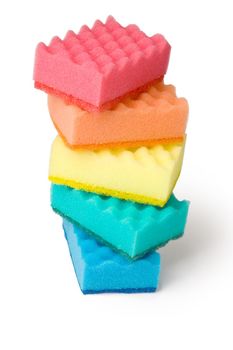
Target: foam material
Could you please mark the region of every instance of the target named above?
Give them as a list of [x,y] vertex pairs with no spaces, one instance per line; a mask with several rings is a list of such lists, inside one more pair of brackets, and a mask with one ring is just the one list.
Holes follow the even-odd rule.
[[155,249],[166,244],[169,240],[181,237],[184,231],[188,212],[189,201],[178,201],[173,194],[163,209],[153,206],[147,206],[111,197],[102,196],[73,189],[69,187],[58,185],[52,185],[51,190],[51,205],[54,210],[62,216],[69,219],[85,228],[90,234],[94,235],[96,239],[100,240],[132,259],[138,258],[150,250]]
[[110,101],[118,98],[129,92],[146,85],[163,76],[166,72],[169,60],[170,50],[170,46],[163,36],[159,34],[149,37],[144,34],[136,25],[121,26],[114,18],[109,16],[105,24],[97,20],[91,29],[84,25],[78,34],[70,30],[62,41],[59,37],[53,38],[51,42],[47,47],[43,42],[37,46],[35,58],[34,74],[35,86],[48,92],[51,92],[67,98],[89,110],[94,110],[99,108]]
[[188,112],[188,104],[185,98],[176,98],[175,88],[171,85],[165,85],[162,81],[148,88],[146,92],[142,93],[138,96],[125,98],[113,108],[102,112],[86,112],[81,108],[71,104],[60,98],[53,95],[48,95],[48,104],[50,115],[55,126],[60,134],[69,146],[76,147],[96,149],[102,147],[118,147],[123,145],[128,147],[132,147],[160,143],[182,140],[185,134]]
[[94,151],[80,149],[73,150],[66,146],[61,137],[57,136],[52,146],[50,159],[49,178],[53,183],[67,185],[74,188],[134,201],[141,203],[164,206],[172,192],[181,170],[184,150],[184,142],[180,144],[157,145],[151,148],[141,147],[137,149],[106,149]]
[[114,253],[111,249],[100,244],[81,229],[67,220],[63,220],[63,225],[75,271],[81,289],[84,294],[111,292],[129,293],[142,292],[151,292],[155,291],[158,285],[160,266],[160,257],[158,253],[148,254],[145,258],[132,262],[126,258]]

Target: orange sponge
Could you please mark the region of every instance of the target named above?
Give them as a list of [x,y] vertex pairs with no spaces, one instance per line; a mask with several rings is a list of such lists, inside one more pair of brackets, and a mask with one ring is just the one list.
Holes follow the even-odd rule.
[[176,98],[175,88],[171,85],[166,85],[162,82],[157,82],[148,88],[146,92],[141,93],[136,96],[126,97],[114,107],[105,111],[99,112],[88,112],[79,107],[68,102],[54,95],[48,95],[48,105],[50,114],[53,122],[59,133],[69,146],[74,147],[86,148],[117,147],[121,146],[134,147],[140,144],[147,146],[159,143],[183,140],[185,132],[188,114],[188,104],[185,98]]

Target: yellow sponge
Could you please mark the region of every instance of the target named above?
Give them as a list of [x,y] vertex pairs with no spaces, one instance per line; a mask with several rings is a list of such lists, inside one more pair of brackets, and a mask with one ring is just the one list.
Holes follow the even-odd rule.
[[78,149],[74,150],[69,148],[64,142],[60,136],[57,136],[52,146],[50,162],[49,178],[53,183],[66,185],[74,188],[111,196],[142,203],[156,205],[161,207],[165,205],[171,194],[181,171],[185,141],[163,145],[156,145],[152,147],[141,147],[134,149],[109,149],[95,150]]

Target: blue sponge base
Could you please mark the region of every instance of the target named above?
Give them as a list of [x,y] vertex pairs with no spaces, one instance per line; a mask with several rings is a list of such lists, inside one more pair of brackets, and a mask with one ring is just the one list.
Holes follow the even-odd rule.
[[78,226],[64,218],[63,226],[69,249],[74,268],[80,288],[84,294],[105,293],[145,293],[157,291],[160,269],[160,255],[156,252],[148,254],[143,258],[135,261],[130,260],[116,253],[111,249],[98,242]]

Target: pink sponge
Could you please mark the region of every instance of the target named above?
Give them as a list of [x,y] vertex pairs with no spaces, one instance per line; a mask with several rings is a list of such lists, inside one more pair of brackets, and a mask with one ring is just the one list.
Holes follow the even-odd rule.
[[146,36],[136,25],[129,25],[123,28],[114,18],[110,16],[104,25],[101,21],[96,21],[92,29],[84,25],[78,34],[69,31],[63,41],[57,37],[53,38],[48,47],[43,43],[39,44],[36,51],[34,73],[35,86],[50,93],[54,93],[67,98],[72,102],[90,111],[102,109],[105,104],[133,91],[148,85],[155,80],[163,76],[166,72],[169,60],[170,50],[170,46],[163,36],[158,34],[151,37]]

